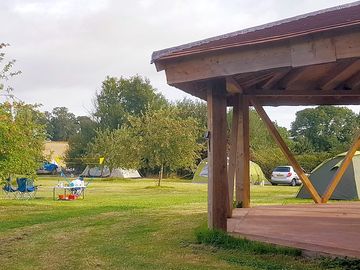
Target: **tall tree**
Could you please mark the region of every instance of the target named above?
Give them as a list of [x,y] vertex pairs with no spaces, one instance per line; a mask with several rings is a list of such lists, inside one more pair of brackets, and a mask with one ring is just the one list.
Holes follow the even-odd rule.
[[359,125],[359,118],[353,111],[345,107],[325,106],[319,106],[315,108],[307,108],[296,113],[296,118],[291,127],[291,133],[296,143],[297,143],[295,147],[298,152],[304,151],[309,152],[315,151],[316,152],[332,152],[332,153],[344,151],[347,149],[353,138],[356,130]]
[[67,166],[76,169],[81,170],[92,160],[92,156],[89,160],[88,145],[96,136],[96,131],[98,126],[96,122],[89,117],[85,116],[77,117],[78,132],[74,135],[70,136],[68,141],[69,145],[69,148],[66,154],[66,160]]
[[79,127],[74,114],[68,111],[69,110],[65,107],[57,107],[52,110],[52,112],[50,118],[49,125],[47,129],[50,136],[50,139],[54,141],[67,141],[69,138],[77,133]]
[[129,116],[139,116],[145,113],[148,108],[156,109],[165,106],[167,103],[166,99],[152,87],[148,79],[145,79],[138,75],[126,79],[122,77],[118,78],[114,77],[107,77],[105,81],[102,84],[101,92],[97,94],[94,102],[95,108],[94,116],[99,123],[101,129],[109,129],[111,130],[119,128],[128,123]]

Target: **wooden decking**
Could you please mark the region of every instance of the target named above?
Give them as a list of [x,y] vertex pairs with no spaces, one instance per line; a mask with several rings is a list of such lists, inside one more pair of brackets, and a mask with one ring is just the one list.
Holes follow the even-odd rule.
[[291,247],[300,248],[304,254],[313,255],[320,255],[343,256],[360,258],[360,202],[353,202],[352,203],[316,204],[276,206],[264,206],[245,209],[234,209],[233,217],[228,220],[228,232],[248,239],[271,243]]

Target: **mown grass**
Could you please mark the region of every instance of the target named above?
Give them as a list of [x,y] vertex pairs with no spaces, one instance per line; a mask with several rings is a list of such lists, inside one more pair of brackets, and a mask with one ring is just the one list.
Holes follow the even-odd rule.
[[[277,248],[244,240],[234,240],[230,237],[206,230],[207,214],[207,186],[203,184],[193,184],[186,181],[174,180],[162,182],[165,188],[153,188],[156,183],[152,180],[95,180],[90,184],[84,200],[68,201],[52,201],[52,187],[57,184],[58,178],[40,178],[37,182],[40,188],[37,199],[26,201],[0,200],[0,269],[328,269],[329,265],[320,260],[311,260],[300,257],[296,250]],[[278,204],[304,202],[293,198],[297,188],[288,187],[252,187],[252,205],[265,204]],[[336,269],[343,269],[334,264]]]

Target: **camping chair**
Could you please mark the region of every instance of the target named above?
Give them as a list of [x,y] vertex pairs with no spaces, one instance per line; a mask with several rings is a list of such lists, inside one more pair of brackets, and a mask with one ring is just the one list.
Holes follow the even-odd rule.
[[21,199],[31,199],[35,198],[36,193],[38,188],[37,186],[34,186],[34,183],[32,179],[26,178],[17,178],[18,190],[17,188],[18,194],[18,198]]
[[17,198],[18,193],[16,188],[13,188],[11,184],[11,179],[9,178],[8,177],[5,181],[5,183],[2,190],[3,190],[4,196],[5,198],[9,199],[13,198]]

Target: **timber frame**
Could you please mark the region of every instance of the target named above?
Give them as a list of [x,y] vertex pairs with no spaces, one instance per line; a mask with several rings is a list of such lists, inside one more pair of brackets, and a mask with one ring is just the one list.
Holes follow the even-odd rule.
[[[249,164],[250,157],[249,140],[249,106],[253,106],[267,127],[269,131],[311,195],[315,203],[326,203],[335,189],[360,144],[360,135],[356,137],[342,164],[324,194],[319,194],[301,168],[264,110],[262,106],[301,105],[360,105],[360,2],[354,3],[304,15],[258,27],[252,28],[205,40],[159,51],[153,53],[152,60],[158,71],[165,70],[167,83],[208,102],[208,121],[209,139],[208,143],[209,167],[208,201],[209,227],[226,230],[227,220],[232,214],[234,199],[236,207],[250,207],[250,187]],[[228,106],[233,106],[233,120],[229,143],[231,148],[227,154],[226,125],[226,110]]]

